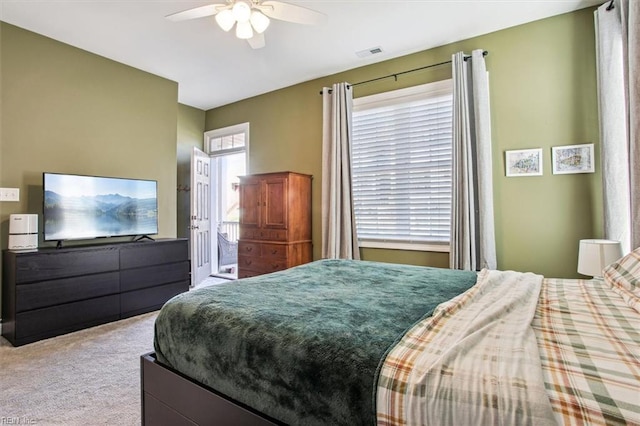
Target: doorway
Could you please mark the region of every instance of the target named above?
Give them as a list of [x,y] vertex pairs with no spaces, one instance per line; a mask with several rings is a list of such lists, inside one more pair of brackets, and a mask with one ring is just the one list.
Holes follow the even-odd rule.
[[212,196],[212,211],[216,211],[216,227],[217,259],[216,266],[212,268],[212,275],[224,278],[237,279],[237,262],[239,231],[239,177],[246,174],[246,152],[239,152],[212,157],[212,168],[215,174],[214,185],[215,200]]
[[[198,172],[201,168],[192,166],[192,187],[205,188],[206,195],[196,197],[200,192],[193,193],[191,210],[192,220],[192,285],[196,286],[209,276],[231,279],[237,279],[237,262],[239,231],[239,177],[245,175],[248,169],[249,122],[237,125],[205,132],[204,137],[205,152],[201,152],[201,162],[209,167],[210,173],[205,177],[199,177],[207,182],[197,185]],[[204,230],[210,230],[207,238],[199,238]],[[207,216],[201,212],[210,212]]]

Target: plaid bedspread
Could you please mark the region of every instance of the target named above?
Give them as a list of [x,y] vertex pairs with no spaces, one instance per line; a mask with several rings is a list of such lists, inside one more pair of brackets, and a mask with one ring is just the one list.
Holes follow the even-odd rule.
[[452,425],[490,424],[633,425],[640,426],[640,315],[603,281],[530,278],[523,279],[514,272],[499,277],[507,281],[500,285],[493,271],[482,271],[475,287],[439,307],[432,316],[413,327],[389,353],[380,371],[377,392],[377,420],[379,425],[447,424]]
[[603,281],[545,279],[542,285],[540,301],[532,324],[538,341],[544,381],[558,423],[569,425],[640,425],[640,314],[633,309]]
[[477,284],[471,289],[439,307],[433,316],[416,324],[388,354],[380,371],[377,392],[377,420],[379,425],[556,425],[555,419],[545,390],[536,340],[531,324],[535,312],[542,281],[541,275],[483,270],[478,276]]

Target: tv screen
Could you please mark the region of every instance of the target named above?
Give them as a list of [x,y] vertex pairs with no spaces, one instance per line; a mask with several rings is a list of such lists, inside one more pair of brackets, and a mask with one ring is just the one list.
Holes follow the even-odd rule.
[[157,234],[158,230],[157,207],[157,181],[147,180],[77,175],[50,173],[43,173],[44,200],[43,204],[44,240],[50,241],[54,240],[87,239],[103,237],[128,236],[143,236]]

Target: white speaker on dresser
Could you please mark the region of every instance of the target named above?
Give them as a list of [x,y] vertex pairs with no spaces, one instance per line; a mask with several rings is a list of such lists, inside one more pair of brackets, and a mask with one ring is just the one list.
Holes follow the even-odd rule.
[[10,214],[8,250],[37,250],[38,246],[38,218],[37,214]]

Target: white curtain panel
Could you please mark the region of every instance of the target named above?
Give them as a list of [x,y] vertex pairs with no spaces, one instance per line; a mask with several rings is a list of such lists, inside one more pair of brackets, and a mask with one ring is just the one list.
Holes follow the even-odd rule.
[[627,70],[629,90],[629,114],[630,120],[629,129],[631,145],[630,149],[631,191],[632,229],[631,235],[632,249],[640,247],[640,193],[639,189],[640,181],[640,2],[636,0],[624,0],[622,9],[628,11],[626,15],[627,29],[627,50],[628,66]]
[[360,259],[352,197],[351,164],[352,118],[352,91],[348,83],[339,83],[330,88],[323,88],[323,155],[322,178],[322,258],[331,259]]
[[595,11],[598,92],[601,157],[603,184],[604,216],[605,238],[621,241],[624,253],[640,245],[640,195],[637,190],[637,185],[640,181],[640,76],[638,72],[640,33],[638,22],[640,18],[640,3],[636,0],[616,0],[602,5]]
[[466,60],[463,51],[453,55],[452,60],[454,89],[453,128],[452,217],[451,223],[450,267],[454,269],[479,270],[483,268],[497,269],[496,258],[493,203],[491,132],[488,77],[483,50],[473,50],[471,57]]

